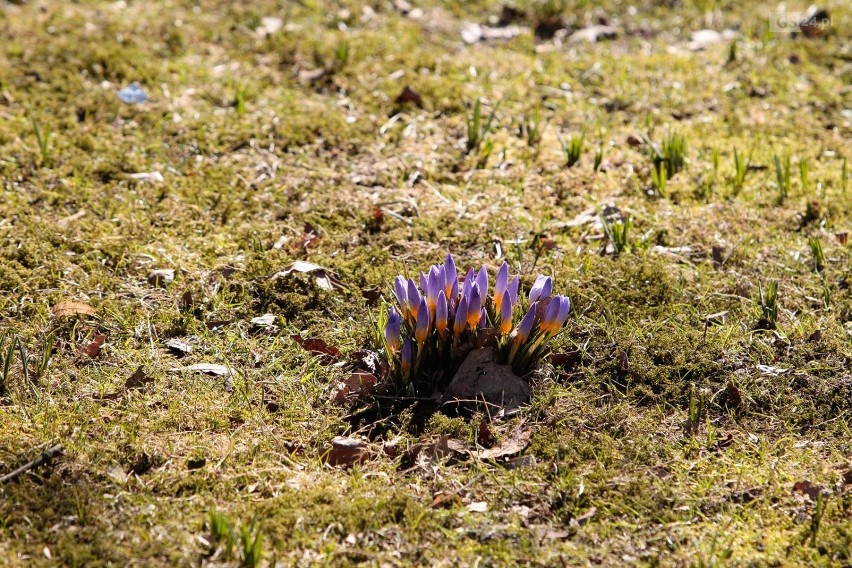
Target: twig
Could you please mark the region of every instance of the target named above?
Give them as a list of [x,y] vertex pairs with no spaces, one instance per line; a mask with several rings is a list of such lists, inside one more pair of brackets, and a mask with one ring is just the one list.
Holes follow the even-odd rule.
[[56,445],[45,450],[34,460],[26,464],[6,475],[0,478],[0,484],[5,484],[15,480],[23,474],[29,471],[50,463],[53,459],[61,454],[63,450],[62,445]]

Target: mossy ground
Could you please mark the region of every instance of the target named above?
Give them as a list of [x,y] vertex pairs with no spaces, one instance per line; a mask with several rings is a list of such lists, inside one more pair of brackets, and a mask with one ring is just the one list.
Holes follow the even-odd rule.
[[[852,248],[834,234],[852,230],[852,195],[842,174],[850,137],[850,11],[843,2],[828,2],[833,24],[825,38],[790,37],[767,30],[770,7],[743,2],[624,3],[551,2],[574,29],[606,18],[621,31],[616,39],[593,44],[536,38],[528,29],[548,11],[540,2],[521,5],[518,37],[466,45],[460,40],[463,21],[485,23],[501,9],[486,2],[413,2],[422,11],[405,14],[389,2],[162,2],[0,3],[0,331],[18,334],[36,360],[52,331],[58,348],[45,374],[29,388],[16,362],[0,405],[0,473],[6,473],[54,442],[66,447],[59,460],[0,489],[0,563],[7,565],[218,565],[238,562],[237,554],[208,556],[211,511],[262,532],[263,565],[623,565],[849,565],[852,560],[852,494],[841,482],[852,451]],[[365,346],[372,332],[364,289],[387,290],[393,275],[438,261],[450,250],[462,265],[497,265],[499,253],[530,282],[536,272],[550,273],[575,310],[555,350],[579,352],[567,369],[542,368],[530,410],[493,430],[505,437],[521,422],[533,431],[524,468],[473,460],[400,472],[397,460],[382,455],[347,470],[329,467],[320,460],[335,435],[352,433],[344,410],[328,397],[343,372],[310,356],[289,338],[292,333],[321,337],[347,353]],[[670,180],[667,199],[652,192],[648,147],[634,145],[643,134],[658,142],[670,131],[686,136],[688,167]],[[384,431],[385,441],[401,435],[403,446],[444,432],[473,446],[479,421],[435,415],[424,422],[406,413]],[[633,218],[629,253],[601,255],[601,226],[572,220],[610,204]],[[464,152],[465,121],[477,97],[495,114],[491,155]],[[348,288],[333,293],[317,288],[311,276],[267,279],[297,258],[332,269]],[[774,278],[781,282],[777,330],[759,330],[758,289]],[[707,27],[738,29],[740,38],[689,51],[689,32]],[[229,390],[221,378],[168,371],[199,362],[229,364],[237,373]],[[586,150],[577,166],[566,169],[557,138],[585,132]],[[87,302],[98,315],[56,319],[50,308],[64,299]],[[817,506],[792,486],[805,479],[825,489],[824,511],[813,541]],[[780,200],[773,156],[793,159],[791,194]],[[137,80],[151,97],[142,105],[123,104],[115,91]],[[154,380],[146,388],[113,398],[140,364]],[[733,149],[753,160],[742,189],[734,190]],[[540,142],[530,147],[522,132],[539,107],[544,123]],[[163,345],[169,338],[191,338],[196,349],[181,361]],[[163,290],[146,282],[151,269],[175,268],[177,278]],[[278,331],[258,331],[248,321],[269,311],[277,316]],[[690,401],[706,399],[700,425],[686,433]],[[284,28],[264,38],[256,31],[264,16],[282,17]],[[808,238],[819,237],[828,261],[814,271]],[[96,359],[79,352],[98,333],[108,341]],[[422,95],[423,106],[395,102],[405,84]],[[164,183],[142,183],[128,174],[161,171]],[[444,507],[429,507],[440,491],[457,496]],[[603,148],[603,171],[593,171],[594,149]],[[468,511],[466,504],[485,501],[487,511]],[[48,136],[42,150],[34,126]]]

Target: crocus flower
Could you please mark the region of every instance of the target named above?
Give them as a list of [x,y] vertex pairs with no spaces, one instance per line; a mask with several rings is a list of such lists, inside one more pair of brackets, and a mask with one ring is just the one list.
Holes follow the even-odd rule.
[[488,278],[488,274],[485,266],[482,266],[479,271],[476,277],[476,282],[478,286],[483,299],[487,296],[489,279]]
[[413,346],[411,338],[406,338],[402,345],[400,357],[402,375],[406,378],[408,378],[410,374],[413,358]]
[[415,337],[417,341],[418,347],[422,347],[429,333],[430,329],[431,317],[429,309],[425,301],[420,303],[417,313],[415,331]]
[[434,313],[437,304],[439,291],[441,293],[444,283],[444,279],[438,268],[433,266],[427,278],[427,284],[425,289],[427,302],[430,312]]
[[467,322],[471,328],[475,327],[479,322],[480,316],[480,312],[482,305],[482,300],[478,284],[474,283],[471,287],[469,295],[467,297],[468,301],[467,304]]
[[384,330],[384,338],[386,346],[391,353],[395,353],[400,350],[401,334],[401,328],[402,320],[400,315],[394,307],[391,307],[389,312],[387,321]]
[[421,295],[413,279],[409,279],[407,293],[409,314],[412,319],[416,319],[421,302]]
[[464,332],[467,323],[468,309],[467,297],[462,296],[459,302],[455,315],[453,329],[454,336],[457,338]]
[[495,311],[498,313],[502,313],[502,304],[504,295],[508,288],[509,280],[509,270],[508,263],[504,262],[498,271],[495,282],[494,299]]
[[435,327],[442,338],[444,338],[446,334],[448,322],[448,305],[446,296],[443,290],[441,290],[438,295],[436,307]]
[[531,303],[543,299],[548,298],[552,292],[552,279],[549,277],[540,275],[536,279],[529,293],[529,300]]
[[480,315],[479,319],[478,324],[481,329],[486,327],[487,325],[487,316],[486,311],[484,307],[483,306],[480,310]]
[[540,324],[540,328],[545,335],[550,336],[554,335],[560,330],[567,318],[570,308],[570,300],[564,296],[557,295],[552,299]]
[[[448,299],[452,301],[457,296],[458,278],[457,270],[453,256],[449,253],[445,259],[444,268],[444,275],[445,279],[444,290]],[[452,293],[454,286],[456,290],[455,294]]]
[[422,271],[421,270],[419,279],[421,291],[422,289],[425,293],[425,289],[426,290],[428,286],[428,282],[427,275]]
[[403,313],[407,312],[409,308],[408,304],[407,283],[406,279],[402,276],[397,276],[394,282],[394,293],[399,304],[402,309]]
[[506,335],[511,331],[512,325],[512,304],[509,298],[508,291],[504,291],[500,303],[500,328],[501,334]]
[[473,268],[470,268],[466,274],[463,283],[461,292],[463,296],[469,297],[470,292],[472,287],[475,282],[475,274]]
[[519,277],[520,276],[516,275],[509,284],[507,289],[512,306],[516,306],[518,302],[519,288]]
[[533,303],[528,310],[515,331],[515,335],[513,340],[516,345],[521,345],[528,339],[535,322],[537,303]]

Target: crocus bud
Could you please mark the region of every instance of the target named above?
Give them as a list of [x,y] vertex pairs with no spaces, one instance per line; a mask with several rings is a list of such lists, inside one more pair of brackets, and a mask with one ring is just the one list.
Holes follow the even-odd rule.
[[389,312],[387,321],[384,330],[384,340],[388,350],[392,353],[398,352],[400,348],[401,338],[401,326],[402,320],[400,315],[394,307],[391,307]]
[[454,335],[457,339],[464,331],[467,323],[468,309],[467,297],[462,296],[460,300],[455,314],[453,330]]
[[441,292],[444,284],[444,278],[437,267],[433,266],[427,278],[427,285],[425,290],[426,294],[427,304],[431,312],[434,313],[437,302],[438,293]]
[[519,289],[519,277],[517,274],[511,281],[508,286],[509,298],[513,307],[518,304]]
[[417,314],[415,330],[415,337],[417,341],[418,347],[422,347],[430,331],[431,316],[426,302],[421,302]]
[[397,300],[404,314],[409,310],[407,288],[407,280],[402,276],[397,276],[394,282],[394,292]]
[[[448,254],[445,260],[444,267],[444,274],[445,280],[444,289],[449,301],[454,301],[457,295],[458,279],[457,269],[452,254]],[[451,294],[454,286],[456,290],[455,294]]]
[[535,282],[529,293],[529,300],[531,303],[543,299],[548,298],[552,292],[552,279],[549,277],[541,275],[537,277]]
[[537,304],[533,303],[528,310],[515,331],[515,335],[513,341],[516,345],[520,345],[527,341],[534,325],[536,313]]
[[507,335],[511,331],[512,325],[512,304],[509,298],[508,291],[503,291],[502,300],[500,303],[500,330],[503,335]]
[[418,310],[421,303],[421,295],[413,279],[408,279],[407,296],[408,300],[409,314],[412,319],[416,319]]
[[480,310],[480,315],[478,323],[479,328],[482,329],[486,327],[487,325],[487,316],[486,311],[484,307],[483,306]]
[[468,296],[467,313],[467,323],[472,328],[476,326],[479,322],[482,304],[480,292],[478,284],[472,284],[470,292]]
[[444,338],[446,334],[448,322],[448,306],[446,296],[443,290],[441,290],[438,295],[436,307],[435,327],[442,338]]
[[409,378],[413,359],[413,346],[411,338],[406,338],[402,345],[400,359],[401,357],[401,370],[404,378]]
[[478,286],[483,299],[487,297],[489,280],[487,271],[485,267],[486,266],[482,266],[479,271],[476,277],[476,282]]
[[509,280],[509,270],[508,263],[504,261],[498,271],[495,282],[494,301],[495,310],[497,313],[501,313],[502,304],[504,295],[508,288]]
[[426,274],[422,271],[421,270],[419,281],[421,290],[426,291],[428,287],[428,279]]
[[561,328],[567,318],[570,308],[570,300],[564,296],[557,295],[551,300],[539,328],[548,336],[555,335]]
[[470,268],[466,274],[463,282],[462,289],[462,295],[469,297],[470,292],[471,288],[475,282],[475,274],[473,268]]

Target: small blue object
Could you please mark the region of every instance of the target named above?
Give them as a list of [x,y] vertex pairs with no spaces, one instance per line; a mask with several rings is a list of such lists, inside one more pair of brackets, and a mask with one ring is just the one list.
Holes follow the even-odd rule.
[[134,81],[128,86],[118,91],[117,95],[121,101],[130,104],[144,103],[149,99],[138,83]]

